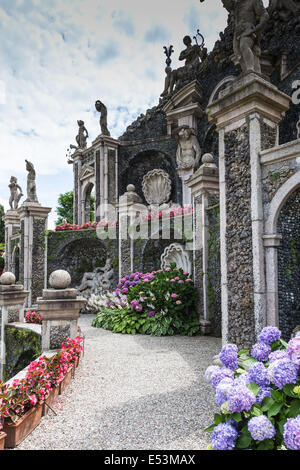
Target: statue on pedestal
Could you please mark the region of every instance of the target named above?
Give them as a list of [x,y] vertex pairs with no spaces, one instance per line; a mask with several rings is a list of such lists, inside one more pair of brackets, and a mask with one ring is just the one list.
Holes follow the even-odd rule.
[[15,210],[18,209],[18,204],[20,200],[23,195],[22,189],[17,183],[17,178],[13,176],[12,176],[10,180],[9,189],[10,187],[11,197],[10,195],[9,203],[11,210]]
[[[261,53],[260,45],[264,28],[269,18],[269,14],[263,4],[262,0],[221,0],[224,6],[233,17],[235,27],[233,47],[237,62],[240,64],[243,72],[252,71],[257,73],[261,73],[260,57]],[[201,4],[205,0],[200,0]]]
[[185,77],[190,70],[193,69],[199,65],[201,59],[205,58],[207,53],[207,49],[203,48],[204,40],[202,46],[197,43],[193,45],[192,40],[190,36],[184,36],[183,42],[187,48],[180,53],[179,60],[181,61],[185,60],[185,66],[174,70],[171,69],[170,65],[167,64],[166,72],[167,74],[165,82],[165,88],[161,96],[163,97],[173,92],[176,82],[181,79]]
[[98,112],[101,113],[100,121],[101,135],[110,136],[110,133],[107,126],[107,109],[105,105],[99,100],[97,100],[95,104],[95,107]]
[[173,134],[178,144],[176,158],[178,166],[178,169],[187,169],[198,168],[201,156],[201,149],[197,138],[194,129],[193,129],[186,125],[184,125],[176,129]]
[[25,160],[26,164],[26,170],[28,171],[27,182],[27,198],[25,202],[33,202],[38,203],[37,195],[36,190],[36,181],[35,183],[36,177],[36,172],[35,172],[33,164],[27,160]]
[[80,120],[77,121],[79,128],[78,134],[76,137],[76,141],[78,145],[79,146],[70,145],[71,150],[72,149],[79,150],[79,149],[83,150],[87,148],[87,139],[89,136],[88,132],[84,124],[84,121]]

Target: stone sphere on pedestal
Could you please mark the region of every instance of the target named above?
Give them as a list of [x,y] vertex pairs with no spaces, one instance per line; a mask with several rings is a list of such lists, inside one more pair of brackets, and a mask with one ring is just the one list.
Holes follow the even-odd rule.
[[50,286],[54,289],[66,289],[70,286],[71,282],[71,277],[69,273],[67,271],[63,270],[57,270],[53,272],[52,272],[49,278],[49,282]]
[[10,272],[5,272],[7,273],[3,273],[0,278],[0,284],[3,285],[11,285],[15,284],[16,280],[16,279],[14,274]]

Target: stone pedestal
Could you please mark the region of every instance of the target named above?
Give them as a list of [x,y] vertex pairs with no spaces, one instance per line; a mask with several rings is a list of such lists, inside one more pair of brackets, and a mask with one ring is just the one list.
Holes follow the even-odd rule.
[[38,203],[26,202],[17,210],[20,217],[21,231],[20,275],[20,279],[23,283],[26,290],[30,290],[30,294],[27,300],[26,306],[29,307],[35,303],[38,296],[40,296],[44,287],[46,287],[46,235],[48,215],[52,208],[43,207]]
[[262,198],[260,152],[277,144],[278,138],[278,124],[289,107],[290,98],[258,74],[251,72],[241,76],[230,84],[231,85],[219,94],[219,98],[207,107],[208,120],[216,124],[219,135],[220,218],[222,289],[222,330],[224,342],[236,343],[240,347],[248,347],[256,341],[257,336],[266,323],[266,298],[263,233],[263,213]]
[[192,195],[191,190],[187,182],[192,176],[194,172],[194,171],[193,167],[189,169],[178,169],[177,172],[182,182],[182,193],[183,205],[186,206],[192,204]]
[[108,216],[109,211],[108,207],[109,204],[115,206],[118,202],[118,149],[120,142],[109,136],[101,135],[92,143],[95,148],[95,175],[96,219],[98,221]]
[[209,289],[208,276],[209,250],[208,244],[209,236],[209,225],[207,211],[210,204],[209,200],[210,196],[219,194],[219,185],[218,168],[213,162],[213,155],[207,154],[202,157],[202,164],[195,174],[186,182],[191,191],[193,200],[194,218],[194,278],[195,284],[198,288],[200,293],[200,321],[202,334],[209,334],[211,324],[210,319],[213,312],[210,311],[209,304],[208,287]]
[[[0,279],[0,379],[2,381],[5,362],[5,355],[6,351],[5,346],[5,326],[9,323],[20,322],[24,322],[24,302],[29,293],[30,292],[24,290],[23,286],[14,284],[14,274],[6,272]],[[1,283],[5,281],[5,285]]]
[[187,125],[197,131],[197,120],[202,117],[204,113],[201,104],[203,100],[203,90],[201,85],[196,79],[181,89],[175,94],[172,97],[163,108],[167,118],[168,134],[172,135],[172,126],[179,127],[183,125]]
[[78,334],[77,328],[80,312],[84,307],[87,301],[82,297],[77,297],[77,289],[65,288],[56,288],[52,289],[43,289],[43,297],[37,299],[38,309],[42,317],[42,350],[45,351],[59,349],[62,343],[68,338],[75,338]]
[[[134,233],[130,231],[131,226],[136,218],[137,214],[146,211],[146,207],[142,205],[142,201],[139,195],[135,191],[135,186],[131,184],[127,186],[127,192],[120,197],[118,206],[117,204],[119,223],[119,279],[134,272]],[[147,239],[148,232],[145,236]]]
[[14,264],[14,246],[13,239],[17,238],[20,228],[20,217],[17,210],[8,210],[5,215],[4,219],[5,225],[5,270],[11,272],[15,273]]

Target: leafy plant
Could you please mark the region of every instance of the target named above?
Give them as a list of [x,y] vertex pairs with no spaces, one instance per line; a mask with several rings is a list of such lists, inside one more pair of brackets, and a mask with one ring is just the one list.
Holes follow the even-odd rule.
[[247,350],[239,351],[235,345],[228,345],[224,346],[219,356],[222,366],[210,366],[206,372],[206,380],[213,385],[216,393],[216,401],[220,408],[220,412],[215,414],[214,423],[204,431],[213,432],[210,449],[219,450],[247,449],[260,450],[279,450],[283,448],[300,451],[300,336],[293,338],[288,344],[281,340],[281,332],[276,327],[265,327],[259,336],[259,342],[252,347],[251,351]]
[[91,325],[110,330],[116,333],[138,334],[146,334],[156,336],[176,335],[175,334],[191,336],[200,332],[199,318],[195,311],[195,303],[197,296],[197,291],[187,273],[183,273],[183,269],[177,270],[175,264],[168,268],[150,273],[134,273],[121,279],[116,292],[107,296],[103,296],[97,299],[93,297],[89,303],[90,309],[99,308],[99,313]]

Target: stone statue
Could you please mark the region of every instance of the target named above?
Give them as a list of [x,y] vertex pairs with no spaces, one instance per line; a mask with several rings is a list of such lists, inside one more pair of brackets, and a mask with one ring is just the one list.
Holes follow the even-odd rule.
[[89,136],[88,132],[84,124],[84,121],[80,120],[77,121],[79,128],[78,134],[76,137],[76,141],[78,145],[79,146],[70,145],[71,150],[72,149],[79,150],[79,149],[83,150],[87,148],[87,139]]
[[113,269],[111,265],[111,260],[112,259],[108,258],[104,267],[96,268],[92,271],[94,272],[85,273],[78,289],[82,296],[88,299],[92,294],[100,295],[105,293],[111,289],[111,279],[113,276]]
[[36,176],[36,172],[35,172],[33,164],[27,160],[25,160],[26,164],[26,170],[28,171],[27,182],[27,198],[25,202],[33,202],[38,203],[37,195],[36,190],[36,181],[35,183]]
[[[252,71],[259,73],[261,73],[260,57],[261,53],[260,44],[264,28],[269,18],[269,14],[263,4],[262,0],[222,0],[223,5],[233,17],[235,28],[233,47],[236,59],[241,66],[243,72]],[[199,0],[202,3],[206,0]]]
[[243,72],[252,71],[259,73],[261,73],[260,57],[261,53],[260,44],[264,28],[269,18],[268,12],[264,6],[262,0],[222,0],[224,7],[233,15],[235,27],[233,46],[234,52],[237,60],[240,64]]
[[99,100],[97,100],[95,104],[95,107],[98,112],[101,113],[100,121],[101,135],[111,136],[107,126],[107,109],[105,105]]
[[207,48],[203,49],[200,45],[196,44],[192,45],[192,40],[190,36],[184,36],[183,42],[187,48],[180,53],[179,60],[181,61],[185,60],[185,66],[177,69],[173,71],[169,65],[166,69],[167,76],[165,82],[165,88],[161,96],[163,97],[173,92],[176,82],[180,79],[184,78],[189,70],[193,69],[199,65],[201,59],[204,59],[207,52]]
[[198,168],[201,156],[201,149],[197,138],[194,129],[193,129],[186,125],[184,125],[176,129],[173,134],[178,144],[176,158],[179,169],[185,169]]
[[10,187],[11,197],[10,195],[9,203],[11,210],[15,210],[18,209],[18,204],[20,200],[23,195],[22,189],[17,183],[17,178],[13,176],[12,176],[10,180],[9,189]]
[[286,21],[291,14],[292,14],[296,15],[299,7],[295,3],[293,0],[270,0],[270,3],[268,11],[271,16],[276,10],[278,13],[280,18]]

